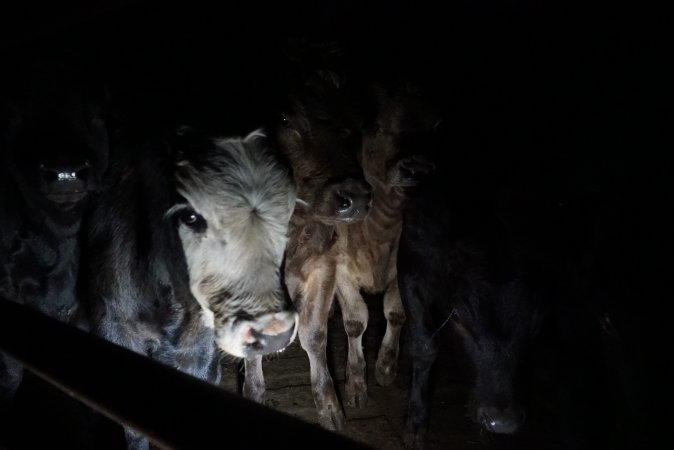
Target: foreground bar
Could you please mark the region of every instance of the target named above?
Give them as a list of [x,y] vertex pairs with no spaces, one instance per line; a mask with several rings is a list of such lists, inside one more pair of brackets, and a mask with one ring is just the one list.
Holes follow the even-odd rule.
[[168,449],[244,448],[254,450],[270,448],[343,449],[364,449],[368,447],[339,435],[248,400],[62,323],[33,310],[0,297],[0,348],[21,362],[30,371],[113,420],[132,427],[146,435],[156,446]]

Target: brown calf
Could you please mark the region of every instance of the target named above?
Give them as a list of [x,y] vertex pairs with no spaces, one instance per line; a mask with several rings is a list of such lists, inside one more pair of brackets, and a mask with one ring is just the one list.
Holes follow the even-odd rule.
[[[371,202],[371,187],[365,180],[359,162],[362,140],[362,122],[355,96],[337,72],[321,66],[301,66],[297,72],[291,73],[284,87],[286,97],[280,109],[282,113],[275,127],[275,136],[292,169],[297,190],[298,203],[291,219],[285,269],[286,283],[291,298],[300,315],[299,339],[310,359],[312,384],[316,403],[322,423],[329,428],[341,428],[343,421],[343,414],[328,370],[325,352],[327,339],[327,318],[336,290],[336,276],[339,235],[338,231],[343,226],[361,221],[368,215]],[[246,375],[243,392],[246,397],[261,401],[264,394],[264,382],[260,357],[245,360]]]
[[[285,274],[288,291],[300,315],[298,334],[301,346],[309,355],[313,395],[321,424],[330,429],[342,429],[344,417],[326,361],[327,322],[334,297],[338,299],[349,341],[346,390],[346,404],[361,407],[368,402],[362,336],[367,326],[368,310],[360,292],[384,293],[384,311],[388,324],[376,364],[376,379],[382,386],[392,383],[396,373],[399,336],[405,317],[398,289],[396,270],[396,252],[401,229],[401,210],[405,199],[404,188],[415,184],[418,176],[433,169],[423,159],[415,157],[410,148],[420,131],[432,128],[434,124],[413,104],[416,100],[415,92],[404,89],[373,88],[374,117],[361,140],[359,115],[347,101],[350,97],[334,72],[318,71],[319,76],[303,83],[303,90],[295,92],[278,129],[278,139],[293,168],[300,201],[291,220],[289,245],[287,249]],[[259,359],[246,361],[245,395],[260,400],[265,391]],[[360,159],[368,185],[363,182],[357,159]]]

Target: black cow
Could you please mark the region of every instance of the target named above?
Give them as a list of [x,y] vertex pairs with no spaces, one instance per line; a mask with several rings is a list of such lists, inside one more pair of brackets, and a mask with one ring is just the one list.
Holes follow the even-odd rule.
[[516,243],[497,219],[485,189],[483,194],[457,173],[451,173],[440,163],[436,174],[409,193],[410,203],[404,213],[404,221],[398,256],[398,270],[401,295],[409,318],[409,333],[413,358],[413,374],[406,428],[408,446],[423,446],[429,419],[430,401],[429,374],[441,347],[441,340],[448,338],[450,332],[460,336],[467,354],[474,368],[474,385],[471,392],[470,412],[473,419],[490,432],[507,434],[515,432],[526,418],[519,387],[531,339],[539,331],[542,312],[539,302],[540,292],[525,261],[520,257]]
[[[652,194],[624,179],[610,180],[594,168],[585,174],[580,173],[587,160],[596,156],[587,149],[582,158],[575,155],[554,174],[549,175],[545,186],[520,176],[520,185],[501,193],[502,219],[523,244],[523,249],[542,271],[546,272],[554,289],[545,337],[550,373],[548,433],[561,449],[618,449],[649,448],[655,439],[650,430],[654,409],[648,403],[656,398],[649,392],[660,369],[660,356],[651,356],[657,352],[652,343],[667,341],[652,335],[668,328],[657,325],[661,319],[659,279],[667,279],[658,273],[660,261],[653,256],[664,250],[659,242],[666,233],[657,220],[659,200],[642,200]],[[601,161],[607,167],[617,161]]]
[[[287,226],[295,204],[295,193],[289,171],[277,161],[264,135],[259,131],[242,138],[212,139],[196,131],[184,130],[176,134],[144,137],[136,143],[128,142],[111,167],[111,184],[95,207],[89,227],[87,249],[88,312],[93,332],[111,341],[201,379],[217,384],[220,375],[219,354],[216,347],[234,356],[251,357],[281,350],[293,340],[297,331],[297,313],[286,309],[280,277],[280,268],[286,243]],[[127,442],[131,448],[147,448],[148,440],[127,429]]]
[[[80,259],[80,230],[85,210],[98,189],[108,163],[110,125],[107,116],[104,89],[78,69],[48,60],[39,60],[12,74],[3,81],[10,88],[3,101],[0,161],[0,294],[65,322],[75,322],[77,306],[77,283]],[[0,409],[8,409],[23,375],[22,367],[6,355],[0,353]]]

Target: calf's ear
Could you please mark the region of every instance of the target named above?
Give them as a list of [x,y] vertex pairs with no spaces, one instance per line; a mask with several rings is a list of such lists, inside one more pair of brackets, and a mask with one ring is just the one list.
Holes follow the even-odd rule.
[[258,140],[266,140],[267,136],[264,130],[260,128],[254,130],[247,135],[245,136],[244,141],[247,142]]
[[334,71],[330,70],[323,70],[319,69],[317,72],[318,76],[323,80],[331,83],[338,89],[345,84],[345,76]]

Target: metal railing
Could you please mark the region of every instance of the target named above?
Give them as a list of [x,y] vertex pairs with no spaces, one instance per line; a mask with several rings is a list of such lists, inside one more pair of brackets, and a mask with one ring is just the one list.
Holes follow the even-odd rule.
[[345,449],[364,449],[368,447],[345,437],[261,405],[229,392],[58,321],[38,312],[0,297],[0,348],[41,378],[118,423],[129,426],[144,434],[156,446],[167,449],[187,449],[244,448],[251,450],[270,448]]

